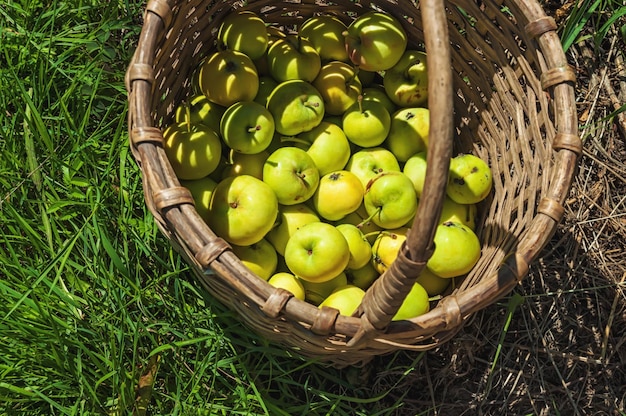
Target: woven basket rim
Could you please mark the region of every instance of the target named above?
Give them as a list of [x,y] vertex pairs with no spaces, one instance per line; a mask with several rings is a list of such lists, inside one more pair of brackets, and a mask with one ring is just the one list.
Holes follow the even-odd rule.
[[[578,132],[574,91],[575,76],[568,64],[556,31],[556,25],[535,0],[511,0],[525,20],[524,32],[535,40],[545,62],[540,78],[542,89],[551,96],[556,129],[552,143],[555,169],[550,181],[551,186],[537,205],[537,212],[524,236],[520,240],[513,255],[508,256],[498,270],[467,290],[446,296],[429,313],[407,321],[393,321],[382,330],[376,330],[360,317],[339,316],[335,310],[322,309],[294,298],[288,292],[275,288],[245,268],[226,243],[213,233],[197,214],[189,191],[173,178],[167,162],[158,150],[162,144],[162,134],[152,118],[151,104],[155,78],[154,64],[158,46],[175,17],[178,3],[164,0],[149,0],[138,46],[126,73],[126,86],[129,98],[128,124],[131,149],[141,168],[146,202],[157,219],[161,230],[197,268],[226,279],[249,301],[271,318],[293,322],[320,337],[340,337],[338,350],[319,351],[321,356],[331,356],[347,349],[371,349],[372,343],[397,348],[423,350],[432,348],[453,337],[467,317],[507,294],[526,275],[531,264],[551,237],[564,212],[563,206],[582,148]],[[254,7],[266,7],[276,3],[271,1],[248,1]],[[216,16],[222,16],[231,11],[223,1]],[[399,334],[411,339],[409,343],[396,340]],[[354,342],[354,335],[364,332],[365,337]],[[321,3],[309,0],[302,2],[319,7]],[[296,2],[289,7],[298,7]]]

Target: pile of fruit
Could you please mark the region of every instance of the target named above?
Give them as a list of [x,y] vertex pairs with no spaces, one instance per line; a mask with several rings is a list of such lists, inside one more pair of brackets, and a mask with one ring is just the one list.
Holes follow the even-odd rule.
[[[427,60],[424,52],[407,47],[407,36],[398,20],[387,14],[373,11],[357,17],[347,25],[332,15],[313,16],[294,29],[270,25],[254,12],[240,11],[226,16],[217,34],[217,43],[195,71],[190,98],[176,109],[175,121],[164,129],[164,149],[179,180],[191,191],[197,210],[214,232],[230,243],[235,253],[250,270],[273,285],[289,290],[297,297],[314,304],[335,307],[344,315],[351,315],[374,280],[384,272],[395,259],[416,213],[424,184],[427,144],[438,137],[429,137]],[[436,249],[394,319],[409,319],[429,311],[431,301],[445,290],[452,278],[468,273],[480,257],[481,245],[474,231],[477,203],[488,195],[492,186],[491,169],[482,159],[470,154],[458,154],[451,160],[447,195],[435,238]]]

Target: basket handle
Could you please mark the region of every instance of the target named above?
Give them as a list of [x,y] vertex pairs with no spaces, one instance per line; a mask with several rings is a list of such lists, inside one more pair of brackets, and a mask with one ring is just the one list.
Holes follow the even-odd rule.
[[451,57],[444,0],[420,0],[426,50],[428,58],[428,101],[430,125],[425,184],[416,215],[406,239],[399,252],[397,258],[387,271],[380,276],[367,291],[362,302],[353,315],[361,318],[361,326],[348,345],[354,345],[371,338],[378,332],[384,330],[391,321],[432,254],[434,249],[433,240],[445,196],[450,159],[452,155],[453,121],[453,101]]

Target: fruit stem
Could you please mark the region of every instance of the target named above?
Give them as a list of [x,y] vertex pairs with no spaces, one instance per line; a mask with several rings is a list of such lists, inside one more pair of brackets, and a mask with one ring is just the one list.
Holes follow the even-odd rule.
[[374,217],[379,214],[382,209],[382,208],[380,205],[369,217],[360,222],[357,226],[357,228],[361,228],[362,227],[373,219],[373,217]]
[[248,128],[248,132],[251,133],[261,130],[261,126],[259,125],[258,125]]
[[361,94],[359,94],[358,98],[357,96],[357,101],[360,113],[363,113],[363,95]]
[[[362,236],[367,239],[368,239],[371,237],[377,237],[385,231],[382,230],[377,230],[379,231],[374,231],[367,233]],[[361,222],[358,226],[357,224],[357,228],[360,228],[361,223],[362,224]]]

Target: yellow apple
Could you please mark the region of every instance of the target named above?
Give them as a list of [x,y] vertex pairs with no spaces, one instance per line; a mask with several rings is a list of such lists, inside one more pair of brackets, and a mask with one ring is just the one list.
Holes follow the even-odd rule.
[[443,203],[442,210],[439,222],[440,224],[451,221],[454,222],[458,222],[467,226],[475,232],[476,224],[477,208],[476,204],[459,204],[446,196]]
[[367,148],[377,147],[384,142],[390,130],[391,122],[391,116],[383,104],[379,102],[371,100],[364,100],[360,94],[356,102],[349,107],[343,114],[342,119],[342,127],[349,141],[360,147]]
[[360,206],[363,201],[364,189],[359,178],[354,174],[345,170],[341,170],[326,174],[321,178],[313,196],[313,204],[316,211],[321,217],[329,221],[336,221],[355,211]]
[[244,246],[253,244],[261,240],[274,225],[278,212],[278,202],[274,191],[264,182],[249,175],[240,175],[226,178],[219,182],[213,193],[209,210],[208,221],[210,227],[215,233],[232,244]]
[[350,283],[366,291],[372,284],[380,275],[374,267],[370,261],[367,264],[359,269],[347,269],[346,273],[348,277]]
[[307,19],[298,29],[300,36],[309,40],[318,52],[322,61],[326,62],[334,60],[348,62],[348,57],[345,46],[343,32],[347,30],[347,26],[339,18],[329,15],[317,15]]
[[466,204],[474,204],[480,202],[488,196],[492,188],[492,173],[488,164],[476,155],[470,154],[459,154],[450,160],[449,178],[447,188],[447,195],[457,203]]
[[351,224],[356,226],[364,235],[369,242],[373,242],[374,239],[378,232],[384,230],[372,221],[368,217],[367,213],[365,209],[364,204],[361,204],[357,210],[347,215],[340,220],[335,222],[334,225],[347,224]]
[[400,307],[392,319],[393,321],[402,320],[409,320],[430,311],[429,296],[426,290],[419,283],[415,283],[405,298]]
[[391,117],[391,125],[390,130],[384,145],[395,155],[399,162],[405,162],[415,154],[426,150],[428,144],[429,124],[429,109],[420,107],[408,107],[397,110]]
[[199,75],[199,83],[200,89],[207,99],[224,107],[228,107],[233,104],[239,101],[252,101],[257,94],[259,87],[259,76],[256,68],[253,62],[248,56],[241,52],[227,49],[216,51],[210,55],[201,65]]
[[278,39],[272,43],[267,52],[267,62],[270,75],[279,83],[290,80],[299,80],[312,82],[318,74],[321,68],[321,60],[319,54],[311,42],[306,39],[296,35],[287,35],[287,37],[282,39]]
[[326,113],[330,115],[342,115],[351,106],[356,102],[361,92],[362,86],[353,66],[341,61],[331,61],[323,66],[311,84],[320,92],[324,100]]
[[379,71],[386,70],[395,65],[402,56],[407,46],[407,35],[399,21],[389,14],[376,11],[372,11],[359,16],[349,25],[345,35],[346,50],[353,64],[364,70],[371,71]]
[[242,52],[254,60],[262,56],[265,52],[268,46],[268,34],[266,29],[266,25],[262,18],[252,11],[237,11],[227,14],[221,24],[217,34],[218,39],[226,48]]
[[311,282],[303,279],[299,279],[305,291],[305,299],[314,305],[318,305],[337,288],[348,284],[346,273],[342,272],[339,275],[325,282]]
[[406,227],[401,227],[396,229],[383,231],[384,232],[379,233],[372,246],[372,264],[378,273],[381,274],[387,270],[395,260],[402,245],[407,238],[408,228]]
[[313,209],[303,203],[294,205],[279,205],[279,211],[275,226],[269,231],[266,237],[280,255],[284,256],[287,242],[297,229],[304,225],[313,222],[319,222],[320,219]]
[[354,313],[360,304],[365,294],[365,290],[353,285],[347,285],[336,288],[319,306],[320,308],[325,306],[337,309],[341,315],[350,316]]
[[406,50],[398,62],[386,72],[383,81],[383,85],[387,94],[394,103],[401,107],[417,107],[426,106],[428,99],[428,79],[426,53],[415,50]]
[[278,84],[274,89],[268,98],[266,107],[274,117],[276,131],[285,136],[294,136],[312,129],[321,123],[325,113],[324,101],[321,95],[313,85],[308,82],[301,80],[289,80]]
[[177,123],[181,123],[189,121],[192,124],[196,124],[200,123],[208,126],[218,133],[220,129],[219,127],[221,118],[225,110],[225,108],[208,100],[204,94],[199,94],[192,97],[178,106],[175,113],[175,120]]
[[472,269],[479,259],[481,254],[481,244],[476,234],[468,227],[462,224],[453,222],[446,222],[437,226],[434,238],[435,249],[427,264],[428,269],[438,276],[445,278],[450,278],[460,276],[467,273]]
[[275,132],[275,123],[272,115],[266,107],[254,101],[240,101],[228,107],[221,118],[220,127],[220,131],[223,142],[231,149],[240,153],[253,154],[261,152],[269,147]]
[[364,204],[367,212],[372,221],[382,228],[389,229],[393,229],[402,226],[414,217],[417,211],[418,203],[417,197],[412,182],[407,176],[400,172],[383,172],[370,181],[365,189],[364,200]]
[[261,239],[260,241],[247,246],[231,245],[233,253],[240,259],[242,263],[258,276],[265,280],[267,280],[273,275],[276,270],[278,259],[277,253],[273,246],[265,239]]
[[436,275],[425,266],[415,282],[419,283],[427,292],[429,296],[434,296],[442,294],[448,287],[452,279],[447,278],[443,278]]
[[275,287],[284,289],[292,293],[294,297],[303,301],[305,300],[305,290],[301,280],[292,274],[287,272],[278,272],[271,276],[268,281],[269,284]]
[[392,102],[385,91],[383,86],[378,84],[374,84],[363,88],[362,93],[364,100],[370,100],[377,101],[384,105],[387,110],[389,114],[393,114],[397,111],[398,107]]
[[339,126],[324,119],[319,125],[308,131],[300,133],[296,138],[305,142],[300,144],[296,143],[297,146],[304,148],[314,161],[318,169],[321,176],[325,175],[331,172],[344,169],[351,155],[350,143],[344,133],[340,126]]
[[266,150],[253,154],[247,154],[236,152],[231,149],[230,154],[230,161],[223,173],[222,179],[230,176],[249,175],[261,180],[262,180],[263,170],[263,166],[269,154]]
[[173,124],[167,127],[163,133],[164,140],[163,147],[167,157],[171,164],[174,171],[179,179],[186,180],[190,180],[199,179],[209,175],[216,169],[220,161],[222,148],[221,141],[218,133],[209,127],[203,124],[192,124],[188,122]]
[[295,231],[287,243],[284,256],[287,265],[292,273],[302,279],[314,282],[322,282],[330,280],[345,270],[349,260],[349,246],[343,234],[332,225],[325,222],[314,222],[303,225]]
[[401,171],[412,180],[417,197],[421,197],[424,188],[427,164],[427,151],[422,151],[411,156],[405,163]]
[[372,247],[360,229],[356,225],[344,223],[346,224],[337,224],[336,227],[345,237],[349,247],[350,257],[347,267],[347,269],[360,269],[369,264],[372,256]]
[[216,186],[218,183],[208,176],[203,178],[194,180],[180,180],[182,186],[186,187],[191,193],[194,199],[196,210],[202,219],[203,218],[207,222],[208,213],[211,197]]

